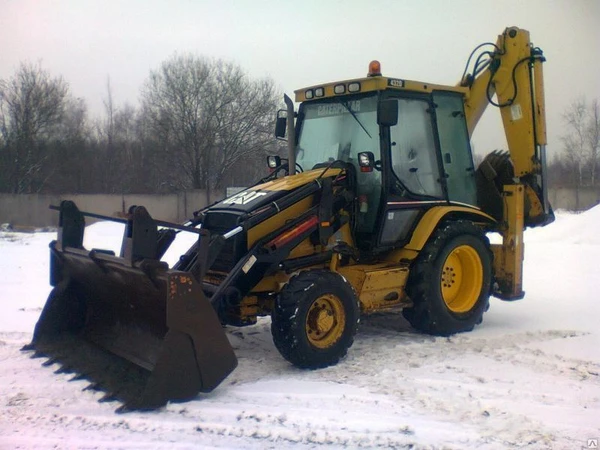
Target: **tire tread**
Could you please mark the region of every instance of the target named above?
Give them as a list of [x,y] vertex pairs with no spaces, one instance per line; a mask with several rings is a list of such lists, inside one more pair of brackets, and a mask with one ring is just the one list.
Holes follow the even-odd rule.
[[433,234],[422,250],[411,270],[407,286],[407,293],[414,303],[412,307],[403,309],[403,315],[415,329],[432,335],[447,336],[460,332],[467,332],[472,330],[474,326],[482,322],[482,315],[489,307],[489,292],[483,300],[484,306],[478,301],[474,308],[475,317],[471,316],[464,319],[447,319],[454,314],[444,311],[440,311],[432,292],[432,283],[436,283],[435,264],[438,257],[448,242],[457,237],[467,235],[473,236],[482,241],[489,259],[490,271],[488,292],[491,288],[491,269],[493,258],[488,239],[479,227],[467,220],[445,221]]

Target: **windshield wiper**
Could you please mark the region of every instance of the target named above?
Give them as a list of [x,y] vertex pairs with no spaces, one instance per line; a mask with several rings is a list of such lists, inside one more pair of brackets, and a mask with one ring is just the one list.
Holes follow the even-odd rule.
[[347,102],[340,100],[339,99],[338,103],[339,103],[345,107],[346,109],[352,116],[370,138],[372,139],[372,137],[368,131],[358,118],[355,113],[350,107]]

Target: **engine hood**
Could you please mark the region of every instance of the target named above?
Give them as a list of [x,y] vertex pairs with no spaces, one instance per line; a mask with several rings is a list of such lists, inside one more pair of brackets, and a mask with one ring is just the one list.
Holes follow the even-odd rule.
[[[280,178],[261,184],[251,187],[225,199],[210,207],[208,211],[225,211],[235,213],[247,213],[258,209],[272,202],[276,201],[292,191],[314,181],[322,175],[324,170],[322,168]],[[339,175],[341,169],[336,168],[331,168],[323,175],[327,177]]]

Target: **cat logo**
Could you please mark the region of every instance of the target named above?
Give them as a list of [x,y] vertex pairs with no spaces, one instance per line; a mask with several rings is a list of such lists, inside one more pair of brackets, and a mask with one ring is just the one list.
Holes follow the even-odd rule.
[[224,203],[241,205],[245,205],[263,196],[267,195],[267,192],[249,191],[243,191],[224,201]]

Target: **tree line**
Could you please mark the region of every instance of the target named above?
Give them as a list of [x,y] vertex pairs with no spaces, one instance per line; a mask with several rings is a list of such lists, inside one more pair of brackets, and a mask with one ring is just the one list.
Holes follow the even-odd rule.
[[246,186],[266,174],[266,155],[279,151],[273,136],[274,117],[282,96],[271,79],[251,79],[237,64],[190,55],[171,57],[150,73],[141,90],[139,106],[117,105],[114,101],[109,79],[103,101],[104,111],[101,118],[91,118],[85,100],[73,96],[66,81],[60,76],[53,76],[39,64],[22,63],[9,79],[0,79],[0,192],[11,193],[161,193],[192,189],[219,189],[229,186]]
[[593,99],[590,103],[584,98],[579,98],[572,102],[562,115],[566,128],[566,132],[561,138],[561,147],[563,151],[552,158],[549,164],[549,177],[551,185],[558,187],[572,187],[576,188],[587,187],[597,188],[600,184],[598,178],[600,163],[600,103],[598,99]]
[[[251,79],[237,64],[190,55],[175,55],[150,72],[141,90],[139,106],[115,104],[109,79],[103,103],[104,112],[101,118],[91,118],[85,100],[73,96],[66,81],[60,76],[53,76],[39,64],[22,63],[9,79],[0,79],[0,193],[164,193],[192,189],[222,189],[228,186],[248,186],[265,175],[265,156],[281,151],[273,136],[274,115],[282,97],[271,79]],[[567,132],[561,137],[560,150],[549,161],[549,186],[554,187],[598,187],[600,123],[600,105],[598,99],[589,102],[580,97],[562,113]]]

